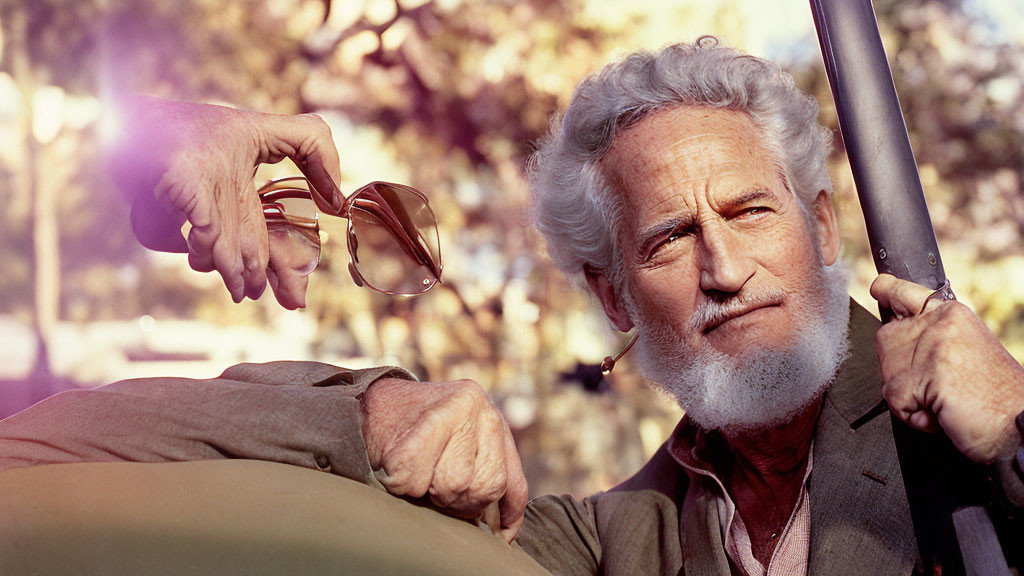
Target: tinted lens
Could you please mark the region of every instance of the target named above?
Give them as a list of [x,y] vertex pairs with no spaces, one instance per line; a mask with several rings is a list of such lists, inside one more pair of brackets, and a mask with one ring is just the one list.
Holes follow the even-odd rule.
[[320,244],[318,234],[309,228],[299,227],[284,221],[268,221],[268,234],[271,264],[275,270],[292,270],[297,274],[303,276],[310,274],[318,265],[320,254]]
[[350,227],[349,244],[353,262],[366,283],[380,291],[404,294],[420,294],[434,285],[440,273],[440,251],[435,217],[424,198],[407,188],[385,183],[375,183],[363,188],[352,198],[353,204],[349,217]]
[[315,220],[317,217],[317,207],[311,199],[307,198],[280,198],[275,200],[275,203],[281,206],[289,218],[308,220]]
[[266,218],[272,265],[278,271],[287,269],[301,275],[306,275],[312,272],[319,262],[320,248],[316,206],[306,192],[287,190],[276,190],[270,193],[264,193],[264,213]]

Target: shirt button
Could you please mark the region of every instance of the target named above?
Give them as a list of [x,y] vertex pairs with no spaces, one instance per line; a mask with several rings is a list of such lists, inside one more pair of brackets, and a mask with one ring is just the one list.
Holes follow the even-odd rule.
[[331,466],[329,458],[324,454],[314,454],[314,460],[317,467],[322,471],[330,471]]

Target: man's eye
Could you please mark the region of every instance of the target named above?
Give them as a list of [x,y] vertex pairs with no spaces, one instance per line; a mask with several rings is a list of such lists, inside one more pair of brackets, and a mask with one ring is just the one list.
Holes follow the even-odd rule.
[[751,206],[743,209],[738,213],[738,216],[743,217],[755,217],[762,216],[770,212],[769,208],[762,206]]
[[647,260],[650,261],[656,258],[661,257],[665,254],[672,251],[673,245],[685,237],[690,236],[688,232],[679,230],[671,233],[653,247],[648,255]]

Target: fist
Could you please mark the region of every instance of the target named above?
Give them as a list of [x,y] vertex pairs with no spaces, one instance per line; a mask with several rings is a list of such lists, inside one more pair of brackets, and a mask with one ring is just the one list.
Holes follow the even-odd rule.
[[[527,485],[516,448],[507,424],[484,390],[476,383],[468,380],[440,383],[426,383],[393,379],[383,379],[372,384],[363,396],[363,433],[370,464],[378,478],[391,494],[420,498],[428,495],[433,504],[452,515],[472,519],[497,509],[500,514],[500,530],[506,541],[511,542],[521,526],[528,497]],[[495,520],[491,530],[499,528]]]
[[995,459],[1012,456],[1021,439],[1013,420],[1024,408],[1024,368],[1008,353],[995,336],[967,306],[955,301],[927,300],[932,290],[888,275],[880,275],[871,286],[871,293],[883,307],[890,308],[899,318],[888,323],[877,332],[875,342],[884,381],[883,394],[895,416],[917,429],[934,432],[941,428],[961,452],[976,462],[989,462]]

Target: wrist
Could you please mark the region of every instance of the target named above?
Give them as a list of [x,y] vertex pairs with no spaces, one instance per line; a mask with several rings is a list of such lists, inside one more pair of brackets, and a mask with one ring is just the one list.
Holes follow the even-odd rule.
[[362,434],[369,461],[372,469],[379,468],[383,450],[380,439],[385,435],[386,419],[381,417],[393,409],[394,404],[391,400],[399,387],[408,385],[410,381],[397,378],[386,377],[378,379],[369,385],[359,397],[362,420]]

